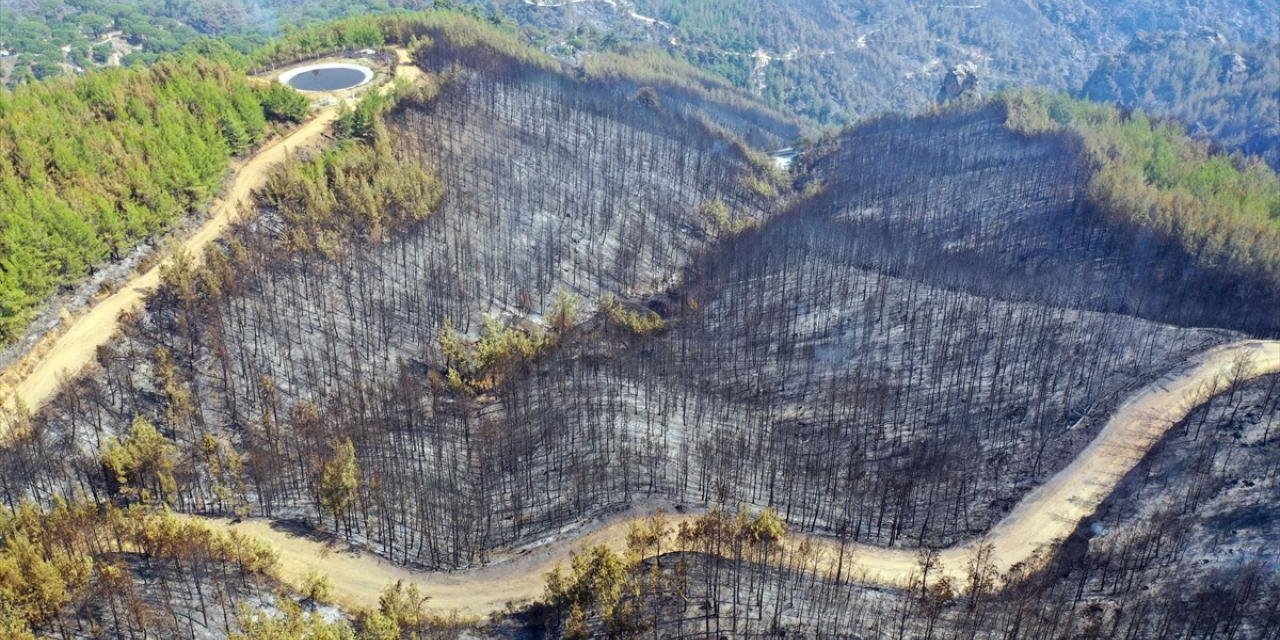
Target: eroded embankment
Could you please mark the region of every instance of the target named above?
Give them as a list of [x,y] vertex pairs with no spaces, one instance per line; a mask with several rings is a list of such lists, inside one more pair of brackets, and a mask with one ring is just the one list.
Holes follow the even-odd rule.
[[[1280,371],[1280,341],[1248,340],[1225,345],[1194,356],[1187,363],[1135,392],[1117,408],[1099,434],[1071,463],[1025,497],[987,535],[941,550],[933,578],[947,577],[962,586],[967,576],[966,566],[979,547],[991,545],[990,563],[1002,574],[1019,564],[1033,565],[1038,552],[1053,548],[1087,518],[1162,436],[1193,409],[1232,384]],[[618,550],[625,548],[628,531],[659,508],[652,504],[599,520],[533,549],[495,554],[493,563],[480,568],[452,572],[416,571],[396,566],[372,554],[346,550],[323,541],[289,532],[259,518],[234,524],[226,520],[208,520],[215,527],[237,530],[266,542],[279,551],[281,576],[297,584],[314,571],[330,576],[337,600],[349,606],[374,607],[383,588],[397,581],[417,584],[434,608],[478,615],[504,609],[507,603],[533,599],[542,593],[545,573],[567,560],[575,549],[602,544]],[[920,572],[917,551],[841,543],[836,538],[790,533],[783,543],[793,550],[807,544],[816,570],[834,576],[839,565],[842,574],[871,585],[906,586]],[[700,512],[668,513],[667,521],[673,531],[698,519]],[[681,550],[673,535],[662,546],[671,551]]]

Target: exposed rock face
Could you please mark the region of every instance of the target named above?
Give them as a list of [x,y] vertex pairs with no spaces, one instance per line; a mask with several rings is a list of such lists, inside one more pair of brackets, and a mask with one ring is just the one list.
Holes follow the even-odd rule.
[[1238,78],[1241,78],[1249,72],[1249,67],[1244,57],[1237,53],[1230,53],[1222,56],[1220,60],[1220,68],[1219,81],[1224,84],[1229,83]]
[[938,103],[945,103],[975,92],[978,82],[977,65],[971,62],[964,62],[954,66],[949,70],[940,87],[937,99]]

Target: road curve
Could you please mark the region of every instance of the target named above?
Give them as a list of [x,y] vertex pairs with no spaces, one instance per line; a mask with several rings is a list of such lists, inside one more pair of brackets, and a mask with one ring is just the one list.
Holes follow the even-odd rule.
[[[1072,462],[1026,496],[984,536],[939,551],[939,567],[930,573],[932,580],[945,575],[962,587],[966,579],[966,565],[979,546],[992,545],[991,562],[1001,574],[1020,564],[1033,567],[1037,552],[1059,543],[1090,515],[1162,436],[1193,409],[1232,383],[1280,371],[1280,341],[1247,340],[1217,347],[1191,357],[1183,365],[1131,394],[1115,411],[1099,433]],[[373,607],[385,586],[400,580],[418,585],[433,608],[480,616],[505,609],[506,603],[534,599],[542,593],[544,574],[568,559],[573,550],[598,544],[623,549],[629,527],[644,520],[655,508],[651,505],[588,524],[533,549],[495,554],[495,561],[484,567],[454,572],[416,571],[397,566],[372,554],[346,550],[275,528],[269,520],[253,519],[233,524],[226,520],[205,520],[216,528],[237,531],[258,538],[278,550],[281,577],[297,584],[314,571],[330,576],[336,600],[349,606]],[[830,537],[789,533],[784,543],[795,550],[805,543],[816,557],[810,565],[831,576],[839,564],[843,575],[868,584],[902,587],[918,576],[917,551],[846,543],[842,563],[840,542]],[[672,529],[698,518],[696,513],[667,514]],[[667,539],[663,549],[678,550],[675,539]]]
[[[931,573],[963,583],[966,563],[980,545],[992,545],[991,563],[1002,573],[1016,565],[1033,561],[1038,550],[1050,548],[1070,534],[1083,519],[1089,516],[1160,438],[1187,413],[1230,383],[1280,371],[1280,341],[1248,340],[1221,346],[1191,357],[1185,365],[1133,393],[1113,414],[1099,434],[1072,462],[1026,496],[984,536],[939,551],[940,568]],[[496,561],[484,567],[456,572],[416,571],[400,567],[371,554],[336,550],[327,544],[273,527],[268,520],[254,519],[234,524],[226,520],[205,519],[213,528],[239,531],[272,545],[279,553],[282,578],[299,583],[314,570],[329,575],[338,601],[360,607],[375,606],[384,587],[399,580],[417,584],[435,608],[479,616],[504,609],[507,602],[534,599],[542,592],[544,575],[580,547],[604,544],[620,550],[632,525],[650,516],[650,510],[634,510],[586,525],[549,543],[524,551],[495,554]],[[63,377],[77,374],[116,333],[120,314],[137,308],[159,281],[160,265],[138,275],[71,323],[6,395],[0,413],[11,411],[17,398],[34,412],[55,394]],[[311,120],[257,152],[233,173],[226,194],[211,207],[210,219],[180,244],[188,253],[197,253],[228,230],[240,208],[265,181],[268,169],[286,158],[289,151],[315,142],[338,116],[335,106],[320,110]],[[791,533],[784,543],[795,548],[806,542],[817,558],[811,565],[832,575],[839,564],[843,574],[872,585],[905,586],[918,572],[916,551],[845,544],[841,562],[841,542],[829,537]],[[402,49],[396,76],[415,81],[422,75]],[[699,513],[668,514],[672,528],[696,519]],[[672,539],[662,545],[671,551],[679,548]],[[1,436],[8,423],[0,421]]]
[[[20,379],[9,388],[4,389],[0,403],[0,438],[5,437],[10,421],[2,418],[12,412],[19,400],[29,411],[36,411],[53,397],[63,379],[77,374],[96,357],[97,348],[109,342],[117,332],[119,315],[140,308],[146,297],[159,283],[161,269],[166,260],[134,276],[116,291],[96,303],[85,313],[74,318],[68,328],[48,343],[36,346],[36,350],[13,365],[14,369],[25,369]],[[208,219],[179,245],[186,253],[197,255],[209,244],[222,236],[231,226],[244,203],[249,203],[253,192],[264,185],[270,168],[286,159],[291,151],[314,144],[338,117],[338,102],[320,109],[308,120],[283,137],[267,144],[233,170],[224,194],[211,205]],[[405,50],[398,50],[397,77],[415,81],[422,75]],[[389,82],[381,89],[386,90],[391,86]]]

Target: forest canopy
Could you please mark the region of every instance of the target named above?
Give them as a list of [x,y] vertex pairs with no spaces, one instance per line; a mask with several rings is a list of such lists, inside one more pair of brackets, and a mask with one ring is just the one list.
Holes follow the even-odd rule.
[[144,239],[168,227],[193,208],[209,201],[223,178],[232,155],[247,150],[260,140],[272,119],[297,120],[305,113],[305,98],[278,86],[258,86],[224,63],[187,56],[143,68],[103,70],[74,79],[61,79],[21,86],[12,92],[0,91],[0,343],[12,340],[28,321],[35,308],[60,286],[74,283],[109,258],[118,258]]

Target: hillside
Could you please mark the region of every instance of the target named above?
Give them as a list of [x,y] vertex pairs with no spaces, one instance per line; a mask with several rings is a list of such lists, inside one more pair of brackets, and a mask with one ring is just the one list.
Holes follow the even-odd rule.
[[0,345],[13,341],[33,314],[59,286],[73,285],[109,260],[119,260],[133,248],[209,202],[221,184],[233,155],[247,151],[282,124],[297,122],[306,114],[307,102],[292,91],[253,84],[225,64],[188,57],[158,64],[148,69],[110,70],[79,79],[23,86],[13,92],[0,91],[0,253]]
[[[979,555],[959,566],[963,579],[926,585],[918,576],[914,590],[886,590],[815,572],[813,554],[768,544],[747,545],[732,537],[733,523],[718,539],[709,535],[697,548],[640,563],[625,584],[639,594],[635,600],[604,615],[593,606],[589,617],[566,620],[599,633],[622,621],[637,624],[665,638],[700,638],[713,634],[735,637],[762,637],[785,631],[788,637],[817,638],[839,636],[935,638],[957,633],[979,638],[1031,637],[1058,640],[1084,637],[1185,638],[1266,638],[1279,626],[1280,582],[1269,557],[1280,531],[1272,514],[1278,409],[1276,391],[1280,378],[1274,375],[1221,396],[1178,425],[1091,519],[1081,524],[1043,571],[1015,570],[997,579]],[[958,567],[941,565],[936,555],[921,553],[916,566],[932,576]],[[975,595],[972,585],[985,585]]]
[[[818,134],[678,55],[623,45],[569,65],[528,33],[456,12],[434,11],[388,18],[358,17],[294,31],[239,63],[276,65],[350,46],[399,46],[396,79],[349,101],[323,103],[324,142],[272,155],[240,221],[124,286],[155,278],[109,340],[79,352],[89,364],[39,399],[18,397],[0,427],[0,636],[251,638],[566,637],[1263,637],[1275,627],[1280,578],[1265,554],[1280,535],[1271,516],[1280,418],[1280,236],[1280,178],[1261,160],[1227,156],[1156,119],[1043,91],[1003,92]],[[288,89],[257,84],[224,62],[184,69],[162,64],[22,87],[2,96],[52,110],[63,97],[84,137],[168,131],[119,116],[161,103],[217,150],[173,149],[226,164],[238,113],[266,115]],[[14,172],[5,182],[45,199],[185,166],[159,154],[113,175]],[[39,138],[43,168],[88,154],[15,128],[13,150]],[[671,2],[651,10],[690,29],[725,21]],[[802,141],[799,157],[785,169],[765,152]],[[183,185],[188,209],[215,187]],[[224,84],[197,92],[184,73]],[[115,235],[90,229],[76,247]]]
[[[1186,139],[1177,129],[1108,108],[1044,94],[1023,92],[1004,95],[976,113],[963,106],[924,120],[888,117],[846,131],[828,153],[818,153],[811,161],[823,188],[811,206],[829,209],[860,231],[850,236],[856,263],[987,295],[1099,311],[1132,314],[1186,326],[1214,326],[1273,334],[1280,269],[1280,180],[1260,161],[1236,163]],[[1042,149],[1024,170],[1010,168],[1029,149]],[[991,204],[1002,193],[1019,193],[1005,208]],[[1001,128],[1002,146],[995,146],[988,134]]]
[[[1218,2],[1190,5],[1149,0],[1131,3],[1108,0],[1076,0],[1028,3],[999,2],[938,4],[724,0],[691,3],[683,0],[640,0],[634,3],[637,11],[672,25],[671,34],[658,29],[657,40],[676,39],[673,49],[704,67],[724,69],[743,86],[762,86],[762,95],[795,111],[826,121],[845,122],[890,111],[915,111],[931,103],[947,70],[966,61],[976,64],[984,88],[1035,85],[1070,91],[1084,82],[1102,54],[1122,49],[1138,32],[1217,31],[1229,42],[1249,44],[1273,36],[1279,26],[1275,13],[1257,4]],[[761,69],[757,49],[771,56]]]
[[1124,51],[1102,60],[1081,89],[1081,96],[1092,101],[1117,104],[1184,122],[1189,133],[1198,138],[1217,142],[1227,148],[1263,158],[1274,168],[1280,168],[1280,90],[1280,44],[1274,41],[1245,46],[1220,39],[1166,36],[1135,39]]
[[[690,104],[707,98],[681,87],[618,91],[622,84],[564,76],[555,64],[468,20],[438,16],[422,23],[434,45],[419,52],[418,63],[435,77],[422,92],[407,96],[366,134],[317,156],[286,161],[260,194],[260,215],[207,254],[177,261],[162,274],[162,286],[118,340],[98,352],[99,373],[80,379],[29,421],[19,414],[3,456],[5,494],[14,500],[76,496],[76,486],[92,486],[114,501],[170,504],[183,511],[318,513],[398,558],[449,566],[466,564],[511,535],[507,528],[482,529],[483,503],[457,500],[460,493],[483,497],[469,468],[457,456],[470,448],[458,391],[430,369],[460,368],[476,390],[520,362],[509,341],[545,351],[574,326],[575,309],[593,308],[606,293],[625,295],[664,287],[709,239],[698,207],[710,199],[732,204],[743,221],[775,211],[778,185],[753,153]],[[313,483],[359,441],[358,465],[371,470],[368,454],[415,457],[423,473],[400,475],[413,467],[388,465],[378,484],[386,488],[362,496],[388,506],[414,495],[415,510],[380,509],[373,529],[353,518],[355,502],[319,497]],[[399,410],[381,402],[400,384],[430,385],[431,427],[432,441],[446,448],[421,458],[423,439],[400,451],[400,428],[378,418],[362,437],[346,419],[373,420],[358,404],[378,413]],[[445,359],[442,348],[458,330],[477,335],[484,324],[496,355],[467,366]],[[719,105],[718,111],[789,138],[793,125],[764,118],[765,110]],[[104,442],[119,442],[117,471],[104,477],[99,460]],[[428,521],[458,535],[418,537]],[[99,582],[67,584],[79,596]],[[538,167],[576,167],[576,172],[533,171]],[[141,413],[156,430],[130,425]],[[454,60],[466,63],[468,72],[454,72]]]

